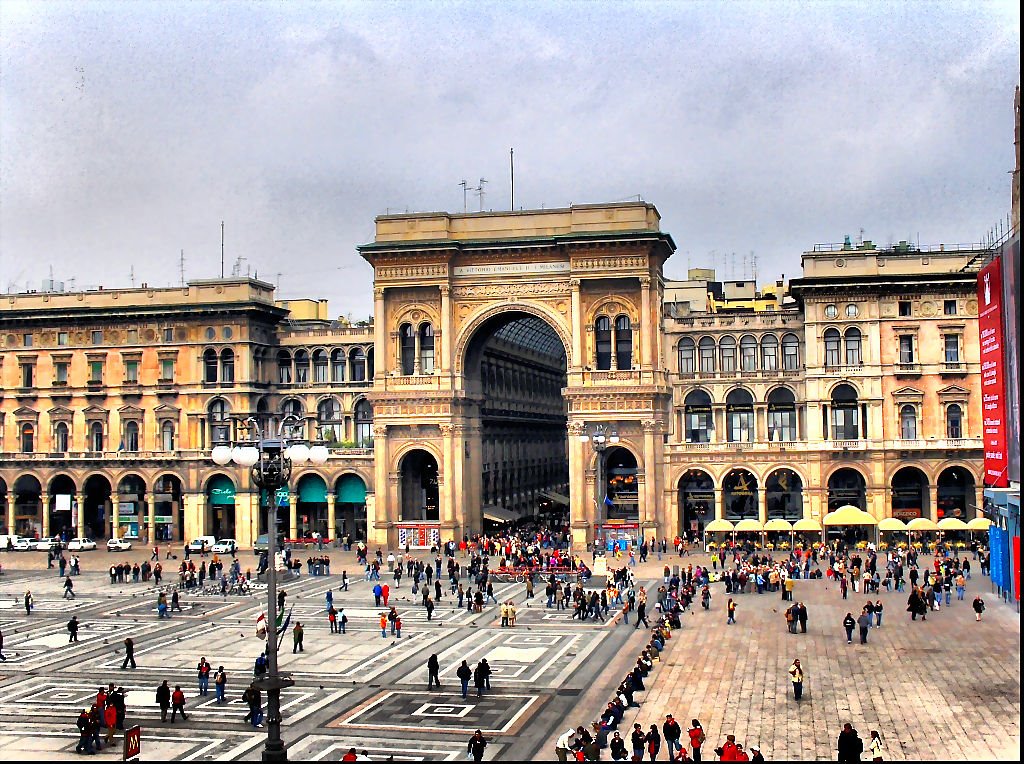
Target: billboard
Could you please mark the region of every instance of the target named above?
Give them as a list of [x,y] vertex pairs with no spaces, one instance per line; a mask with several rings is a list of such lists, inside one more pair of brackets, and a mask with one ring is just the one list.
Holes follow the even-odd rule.
[[1007,573],[1007,531],[992,525],[989,529],[989,547],[990,557],[989,561],[990,577],[993,584],[1003,589],[1010,588]]
[[1006,487],[1008,483],[1008,469],[1004,369],[1002,263],[1001,258],[997,257],[978,274],[978,287],[982,407],[984,459],[984,484],[990,487]]
[[1019,304],[1020,238],[1019,233],[1004,244],[1001,257],[1002,261],[1003,310],[1004,319],[1003,326],[1005,384],[1004,393],[1005,399],[1004,408],[1007,424],[1006,430],[1007,444],[1008,476],[1010,481],[1020,482],[1020,427],[1019,388],[1020,384],[1019,367],[1014,357],[1018,346]]

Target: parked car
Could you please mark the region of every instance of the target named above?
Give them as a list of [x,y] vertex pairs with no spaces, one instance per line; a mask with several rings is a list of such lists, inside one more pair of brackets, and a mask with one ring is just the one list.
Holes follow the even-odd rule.
[[217,541],[217,539],[213,536],[201,536],[194,539],[188,544],[188,548],[191,553],[197,553],[210,550]]
[[63,549],[63,543],[60,537],[54,536],[52,537],[45,537],[32,541],[32,549],[35,551],[54,551]]
[[108,552],[121,552],[130,550],[132,547],[132,543],[123,539],[108,539],[106,546]]
[[212,547],[212,552],[219,554],[235,554],[238,548],[236,541],[233,539],[219,539]]
[[269,538],[268,534],[260,534],[254,543],[253,548],[255,554],[259,555],[268,551]]
[[69,542],[67,547],[68,551],[89,551],[97,549],[97,545],[95,541],[89,538],[82,537],[73,539]]
[[30,551],[34,549],[34,541],[23,537],[18,537],[13,543],[13,551]]

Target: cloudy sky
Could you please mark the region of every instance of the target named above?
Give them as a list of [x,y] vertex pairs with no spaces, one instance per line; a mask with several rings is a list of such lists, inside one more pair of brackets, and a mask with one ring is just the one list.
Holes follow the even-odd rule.
[[976,241],[1008,212],[1013,161],[1013,91],[1020,78],[1020,14],[1017,2],[923,3],[444,3],[20,2],[0,0],[0,289],[38,288],[49,273],[78,287],[135,283],[177,284],[181,249],[187,278],[215,277],[220,269],[220,223],[225,221],[227,270],[235,263],[281,286],[282,296],[330,298],[332,314],[365,316],[371,309],[371,271],[354,247],[373,238],[373,216],[390,211],[462,210],[462,178],[475,187],[485,177],[485,209],[508,208],[508,148],[516,147],[516,206],[537,207],[641,198],[655,203],[679,248],[666,270],[678,278],[690,267],[715,266],[724,277],[743,278],[743,258],[756,253],[761,280],[799,275],[799,253],[814,244],[859,234],[883,244],[909,238],[928,244]]

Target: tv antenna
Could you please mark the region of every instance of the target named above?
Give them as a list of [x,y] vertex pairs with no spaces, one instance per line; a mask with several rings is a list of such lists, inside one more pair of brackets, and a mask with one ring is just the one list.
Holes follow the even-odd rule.
[[483,178],[479,178],[479,186],[472,190],[477,194],[479,201],[479,211],[483,212],[484,201],[486,192],[485,191],[484,186],[488,181]]
[[185,250],[181,249],[179,259],[179,274],[180,286],[183,287],[185,286],[184,263],[185,265],[184,251]]
[[224,267],[224,237],[225,231],[224,220],[221,223],[221,269],[220,276],[222,280],[225,274]]
[[130,279],[131,287],[134,289],[135,285],[134,266],[132,265],[130,269]]
[[464,178],[458,185],[462,188],[463,192],[464,204],[464,213],[468,213],[468,201],[467,203],[468,186],[467,182]]

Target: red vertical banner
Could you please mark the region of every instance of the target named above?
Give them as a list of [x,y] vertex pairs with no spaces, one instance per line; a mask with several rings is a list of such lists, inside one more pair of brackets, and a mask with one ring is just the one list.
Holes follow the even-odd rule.
[[984,484],[991,487],[1006,487],[1008,483],[1007,469],[1008,465],[1006,431],[1003,341],[1002,284],[1001,258],[997,257],[979,272],[978,287],[982,406],[982,416],[984,447]]

